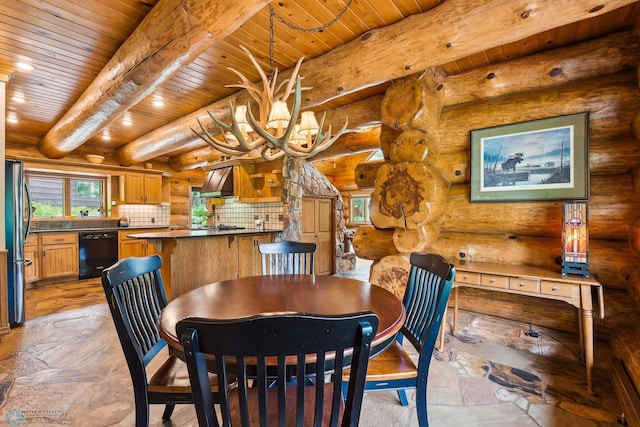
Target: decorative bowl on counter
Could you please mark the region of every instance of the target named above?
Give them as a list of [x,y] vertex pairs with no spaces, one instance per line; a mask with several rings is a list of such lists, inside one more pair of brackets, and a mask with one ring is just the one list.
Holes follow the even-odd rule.
[[85,156],[88,162],[95,164],[101,164],[104,160],[104,156],[100,155],[90,154],[88,154]]

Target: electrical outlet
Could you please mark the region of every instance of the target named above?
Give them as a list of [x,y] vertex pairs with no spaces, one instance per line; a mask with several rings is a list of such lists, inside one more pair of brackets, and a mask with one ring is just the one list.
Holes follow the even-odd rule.
[[266,214],[265,217],[265,222],[268,222],[269,220],[269,214]]

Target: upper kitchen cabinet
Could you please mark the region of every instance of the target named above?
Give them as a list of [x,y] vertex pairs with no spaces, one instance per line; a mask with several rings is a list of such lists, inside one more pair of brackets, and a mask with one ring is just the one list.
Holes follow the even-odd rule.
[[282,163],[282,158],[275,161],[251,163],[241,163],[235,166],[236,170],[234,176],[237,194],[240,202],[254,203],[265,202],[278,202],[283,200]]
[[271,161],[265,161],[261,159],[234,159],[236,160],[220,162],[211,167],[202,189],[201,194],[207,197],[224,197],[233,196],[240,202],[249,203],[272,202],[279,202],[283,200],[282,159]]
[[132,204],[158,204],[162,203],[162,176],[155,174],[132,172],[128,172],[123,175],[119,176],[120,183],[119,188],[119,195],[118,200],[125,203]]

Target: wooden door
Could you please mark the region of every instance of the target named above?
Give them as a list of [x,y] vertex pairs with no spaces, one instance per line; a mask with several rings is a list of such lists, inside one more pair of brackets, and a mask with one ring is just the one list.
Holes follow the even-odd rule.
[[302,241],[316,243],[317,247],[317,251],[315,257],[315,274],[333,274],[334,270],[334,254],[335,246],[333,243],[333,198],[303,197],[302,206]]

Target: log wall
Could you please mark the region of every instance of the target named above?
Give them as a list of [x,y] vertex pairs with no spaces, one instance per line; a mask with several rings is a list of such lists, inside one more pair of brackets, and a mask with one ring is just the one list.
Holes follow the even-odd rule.
[[[470,130],[584,112],[589,112],[589,231],[590,235],[589,268],[607,290],[627,291],[640,274],[640,190],[640,142],[634,131],[640,121],[640,93],[637,70],[640,59],[638,36],[633,32],[624,32],[619,35],[540,54],[533,58],[522,59],[455,76],[438,76],[440,84],[435,89],[430,78],[424,83],[417,77],[405,78],[390,87],[382,103],[382,119],[386,126],[401,133],[392,140],[398,143],[407,132],[422,131],[425,140],[436,143],[435,156],[427,155],[423,162],[435,166],[450,183],[443,214],[429,225],[440,232],[427,250],[454,259],[534,265],[560,270],[561,244],[562,201],[537,201],[510,203],[470,203]],[[577,318],[567,304],[554,306],[551,313],[548,301],[524,297],[470,291],[462,293],[461,307],[515,319],[530,318],[537,324],[572,331],[577,331]],[[354,236],[354,249],[359,257],[373,260],[372,282],[389,281],[389,262],[383,262],[387,256],[394,259],[408,252],[407,246],[397,245],[398,228],[389,227],[385,222],[373,221],[373,226],[361,227]],[[386,160],[356,167],[355,180],[360,189],[372,189],[374,195],[385,179],[384,165],[394,164],[391,143],[381,144]],[[490,87],[489,75],[500,77],[495,89]],[[609,292],[619,297],[628,298],[627,292]],[[552,70],[561,79],[549,77]],[[409,103],[405,99],[424,100]],[[407,91],[420,93],[408,96]],[[442,105],[440,111],[433,105]]]

